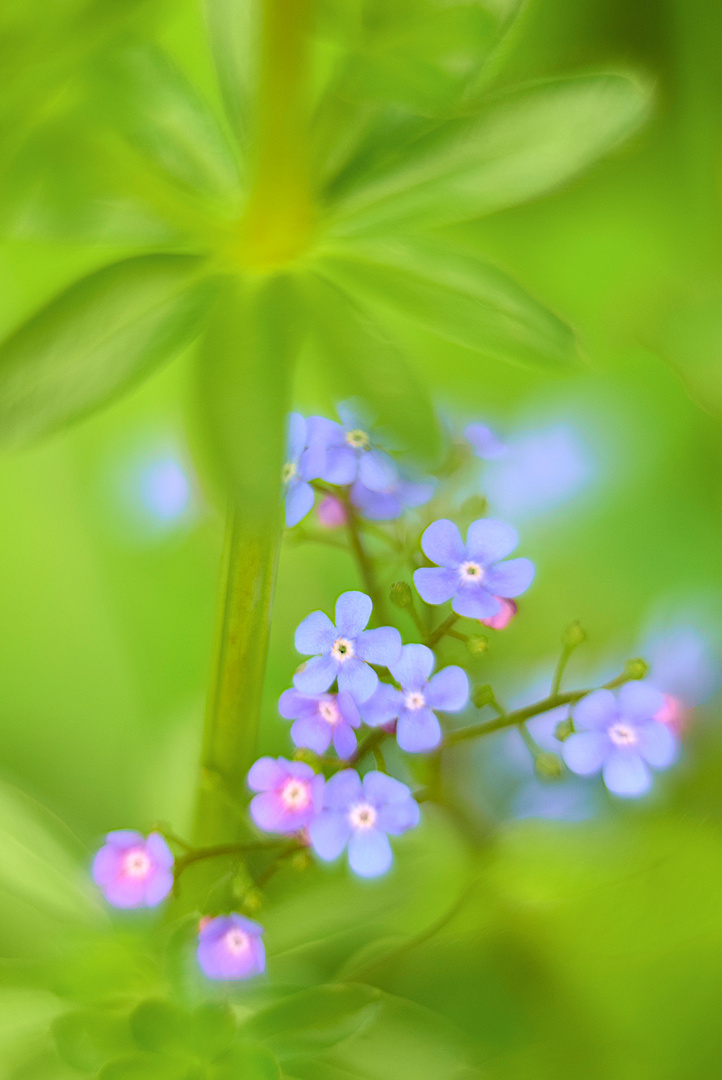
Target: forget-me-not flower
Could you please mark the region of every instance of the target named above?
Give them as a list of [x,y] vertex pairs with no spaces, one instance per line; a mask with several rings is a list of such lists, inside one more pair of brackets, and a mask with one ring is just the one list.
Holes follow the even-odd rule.
[[362,780],[356,770],[348,769],[334,775],[325,785],[323,811],[310,823],[309,832],[312,848],[322,860],[331,861],[338,857],[348,844],[349,865],[356,874],[363,877],[373,877],[386,873],[394,860],[387,835],[400,835],[418,824],[420,817],[418,804],[405,784],[379,771],[370,771]]
[[680,744],[670,727],[656,719],[665,704],[663,693],[647,683],[631,682],[621,687],[617,694],[605,688],[595,691],[582,699],[572,710],[575,732],[562,745],[562,753],[567,766],[578,775],[590,775],[601,771],[605,785],[613,794],[634,798],[645,793],[651,788],[652,778],[649,767],[665,769],[677,759]]
[[156,907],[172,889],[174,857],[163,837],[158,833],[151,833],[147,839],[140,833],[129,830],[119,830],[107,834],[105,845],[97,852],[92,863],[91,874],[94,881],[100,888],[106,900],[116,908]]
[[289,415],[288,422],[287,456],[282,471],[282,477],[285,488],[285,519],[287,527],[292,527],[299,523],[312,509],[314,502],[314,491],[309,481],[319,478],[323,470],[325,459],[325,448],[321,441],[313,437],[311,427],[300,414],[294,412]]
[[284,758],[263,757],[254,763],[248,774],[248,786],[257,793],[250,803],[250,814],[255,824],[264,831],[283,834],[296,832],[306,827],[321,807],[324,778],[303,762],[289,761]]
[[459,666],[449,666],[432,675],[435,659],[432,649],[420,644],[410,644],[403,647],[399,660],[389,666],[392,675],[401,687],[400,691],[383,683],[361,710],[364,721],[371,726],[379,726],[397,718],[396,733],[398,744],[402,750],[412,753],[433,751],[441,744],[442,730],[435,711],[454,712],[462,710],[468,701],[469,687],[467,674]]
[[357,705],[350,694],[345,691],[333,694],[304,695],[294,688],[283,692],[279,701],[279,711],[282,717],[295,720],[291,728],[291,738],[296,746],[309,749],[320,755],[325,753],[332,741],[339,758],[350,758],[357,747],[357,739],[353,729],[359,727],[361,722]]
[[396,482],[398,473],[396,464],[389,454],[379,446],[369,430],[369,426],[346,405],[339,405],[337,410],[342,422],[340,424],[325,418],[316,416],[309,419],[309,425],[312,429],[314,441],[318,440],[325,447],[325,460],[320,478],[331,484],[342,486],[349,485],[358,479],[367,488],[373,491],[385,491]]
[[440,519],[428,526],[421,538],[421,546],[427,556],[438,567],[417,569],[414,574],[414,583],[421,597],[429,604],[440,604],[450,600],[455,614],[478,619],[494,617],[501,611],[501,600],[518,596],[528,588],[534,576],[534,566],[526,557],[502,561],[517,547],[518,537],[515,529],[510,525],[490,519],[479,519],[469,526],[465,545],[456,525],[448,519]]
[[378,676],[368,664],[388,665],[398,659],[401,651],[401,638],[398,629],[388,627],[366,630],[373,606],[370,597],[358,591],[349,591],[339,595],[335,610],[336,625],[321,611],[313,612],[302,621],[295,633],[295,647],[300,653],[312,656],[303,669],[295,674],[293,682],[296,688],[305,694],[311,695],[326,692],[337,678],[339,690],[349,692],[358,703],[368,699],[378,686]]
[[211,980],[241,980],[265,971],[265,951],[261,936],[264,930],[259,924],[236,913],[207,919],[202,923],[197,948],[197,961],[203,973]]
[[492,460],[503,456],[507,449],[506,444],[486,425],[482,423],[473,423],[466,426],[463,431],[463,435],[470,444],[475,456],[485,460]]
[[412,481],[398,474],[393,482],[383,490],[373,490],[365,485],[359,480],[355,481],[350,490],[350,501],[367,519],[383,521],[397,519],[408,509],[413,509],[428,503],[434,494],[434,483],[430,481]]

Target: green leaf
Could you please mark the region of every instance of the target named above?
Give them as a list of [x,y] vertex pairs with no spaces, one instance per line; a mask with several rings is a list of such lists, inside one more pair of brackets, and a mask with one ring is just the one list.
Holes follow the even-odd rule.
[[213,1068],[210,1072],[210,1080],[281,1080],[281,1073],[279,1063],[269,1050],[261,1046],[250,1045],[234,1046]]
[[196,1080],[197,1074],[188,1060],[184,1062],[161,1058],[153,1054],[137,1054],[123,1057],[109,1063],[98,1073],[97,1080],[192,1080]]
[[570,328],[501,271],[471,254],[428,240],[412,239],[354,245],[323,260],[330,274],[345,287],[358,293],[370,303],[398,314],[445,339],[499,359],[544,369],[570,369],[578,360],[574,334]]
[[203,259],[187,255],[151,255],[132,258],[97,271],[71,286],[25,323],[0,345],[0,440],[18,442],[44,434],[99,409],[190,343],[197,336],[213,294],[213,280],[202,277]]
[[416,460],[423,464],[433,462],[438,450],[438,428],[428,391],[400,348],[354,296],[323,273],[324,266],[321,262],[318,274],[308,275],[307,288],[311,328],[319,351],[324,381],[337,400],[357,396],[373,408],[378,425],[393,433]]
[[244,1037],[262,1040],[281,1058],[302,1053],[314,1053],[347,1039],[371,1020],[379,1006],[382,992],[367,986],[350,984],[315,987],[286,997],[280,1001],[261,1010],[248,1020],[241,1029]]
[[142,1001],[132,1013],[129,1020],[132,1036],[140,1049],[160,1054],[186,1049],[188,1026],[188,1017],[179,1009],[168,1002],[160,1000]]
[[236,1032],[236,1019],[230,1006],[222,1003],[207,1002],[197,1007],[190,1020],[188,1042],[192,1051],[205,1060],[214,1060],[231,1046]]
[[52,1026],[52,1033],[58,1053],[64,1062],[83,1072],[95,1072],[110,1059],[129,1048],[129,1038],[126,1018],[101,1010],[83,1010],[85,1011],[67,1013],[55,1020]]
[[334,209],[333,233],[346,235],[392,228],[426,228],[466,220],[526,202],[561,186],[602,156],[638,127],[648,112],[648,95],[629,78],[608,74],[545,82],[506,93],[489,101],[476,115],[443,123],[397,154],[391,156],[373,179],[344,195]]
[[247,141],[248,100],[252,75],[252,62],[253,48],[256,42],[255,27],[256,5],[249,3],[239,3],[235,0],[206,0],[205,10],[214,62],[229,122],[242,145]]
[[301,344],[301,329],[295,283],[290,276],[281,274],[253,280],[230,276],[225,279],[198,357],[195,403],[200,424],[199,437],[215,479],[233,496],[246,520],[264,518],[278,513],[287,411],[289,407],[293,364]]

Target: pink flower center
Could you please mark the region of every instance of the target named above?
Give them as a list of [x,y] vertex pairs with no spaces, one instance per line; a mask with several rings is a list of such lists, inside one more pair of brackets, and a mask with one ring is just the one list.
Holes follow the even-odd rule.
[[281,790],[281,799],[285,807],[289,810],[298,811],[306,808],[310,802],[309,784],[294,778],[286,780]]
[[327,700],[319,702],[319,713],[322,719],[330,725],[335,726],[338,722],[340,718],[340,713],[336,704],[331,700]]
[[334,642],[331,652],[331,654],[336,661],[344,662],[352,658],[355,654],[353,643],[349,639],[342,637],[338,637]]
[[427,703],[424,696],[420,691],[406,693],[405,700],[405,705],[407,709],[414,711],[421,709]]
[[468,582],[479,582],[483,579],[484,573],[483,569],[480,564],[472,561],[466,561],[459,566],[459,573],[463,581]]
[[351,808],[349,815],[349,820],[352,828],[360,830],[367,830],[372,828],[375,824],[378,816],[375,808],[367,803],[360,803]]
[[637,743],[637,734],[630,725],[622,723],[614,723],[609,730],[609,736],[613,743],[618,746],[623,747],[634,745]]
[[150,872],[152,868],[152,863],[150,858],[144,849],[140,848],[136,848],[127,852],[123,860],[123,873],[127,876],[134,879],[141,879],[146,877]]
[[233,928],[225,934],[224,941],[228,951],[237,956],[241,954],[247,950],[250,943],[248,935],[238,928]]

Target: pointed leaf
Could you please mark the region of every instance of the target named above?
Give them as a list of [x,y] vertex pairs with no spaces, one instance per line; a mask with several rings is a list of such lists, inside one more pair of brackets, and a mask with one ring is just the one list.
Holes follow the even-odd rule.
[[253,3],[239,3],[234,0],[206,0],[205,10],[212,51],[221,91],[230,125],[243,145],[247,137],[248,113],[248,99],[252,74],[252,52],[256,39],[254,32],[256,7]]
[[333,229],[339,235],[402,227],[429,227],[470,219],[528,201],[562,185],[608,151],[640,125],[648,109],[647,95],[630,79],[612,74],[551,81],[509,92],[490,100],[475,116],[446,122],[422,137],[362,187],[348,193],[336,208]]
[[374,304],[410,319],[416,324],[448,340],[496,358],[545,370],[569,370],[578,359],[573,331],[501,271],[473,255],[430,240],[409,239],[355,245],[323,261],[336,280]]
[[213,280],[202,276],[204,260],[190,255],[151,255],[128,259],[97,271],[71,286],[33,316],[0,345],[0,439],[15,442],[45,434],[104,405],[191,342],[200,329],[213,292]]
[[346,1040],[371,1020],[377,1011],[382,996],[380,991],[360,984],[320,986],[289,995],[280,1001],[261,1010],[248,1020],[242,1028],[242,1035],[267,1043],[275,1053],[282,1057],[300,1053],[315,1052]]
[[312,330],[319,348],[324,378],[338,401],[348,397],[360,397],[371,406],[379,426],[387,428],[418,461],[425,464],[433,461],[438,447],[438,429],[428,391],[400,348],[348,291],[320,273],[309,276],[308,284],[309,310]]

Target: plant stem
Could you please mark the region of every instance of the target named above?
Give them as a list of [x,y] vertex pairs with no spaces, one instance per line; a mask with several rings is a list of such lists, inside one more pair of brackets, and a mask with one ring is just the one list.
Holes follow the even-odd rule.
[[354,507],[345,499],[345,506],[347,517],[347,531],[351,548],[361,574],[366,591],[373,601],[374,609],[377,618],[380,622],[387,623],[388,618],[385,601],[377,582],[372,562],[365,548],[359,530],[357,517]]
[[433,648],[458,620],[459,616],[452,612],[448,617],[431,632],[427,640],[427,645]]

